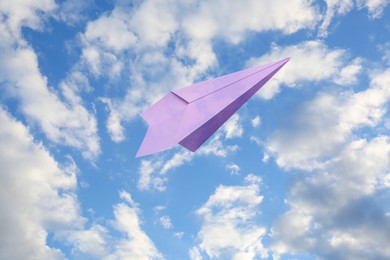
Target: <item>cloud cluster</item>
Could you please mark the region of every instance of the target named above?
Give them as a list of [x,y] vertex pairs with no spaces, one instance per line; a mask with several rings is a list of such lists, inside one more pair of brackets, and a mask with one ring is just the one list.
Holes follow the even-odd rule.
[[[118,259],[125,255],[137,258],[158,258],[162,257],[150,239],[141,228],[140,210],[129,194],[123,191],[119,193],[124,202],[114,205],[114,218],[109,226],[103,226],[99,224],[92,224],[90,228],[85,228],[88,221],[81,213],[80,205],[75,192],[77,186],[76,167],[71,157],[66,165],[59,165],[42,145],[35,142],[25,126],[13,119],[2,107],[0,113],[0,140],[2,144],[0,151],[0,177],[3,187],[0,193],[0,207],[2,211],[0,225],[0,259],[66,259],[65,254],[60,250],[50,245],[49,235],[56,241],[71,245],[74,256],[87,257],[98,257],[102,259]],[[113,237],[109,234],[114,230],[120,231],[123,235]]]
[[113,245],[114,251],[108,255],[107,255],[102,258],[107,260],[114,259],[163,259],[162,255],[156,248],[151,240],[141,228],[141,223],[138,206],[133,201],[128,193],[121,191],[121,197],[127,200],[127,204],[121,203],[114,205],[114,213],[115,219],[113,223],[114,228],[123,234],[124,234],[124,238],[120,239],[114,238],[114,242]]
[[30,1],[6,2],[0,3],[0,29],[0,36],[2,40],[0,44],[0,82],[4,87],[4,91],[7,96],[17,100],[20,110],[32,125],[38,125],[50,141],[75,148],[81,151],[84,157],[94,159],[100,152],[100,148],[95,116],[86,109],[79,95],[88,83],[87,79],[79,73],[72,74],[60,84],[58,91],[54,91],[49,85],[47,79],[39,70],[37,55],[32,48],[23,38],[21,34],[22,26],[38,29],[42,28],[43,18],[52,14],[56,7],[54,1],[34,1],[33,5]]
[[385,259],[390,257],[390,252],[386,246],[390,241],[388,235],[390,228],[390,218],[378,200],[377,194],[381,187],[377,185],[388,174],[390,163],[390,144],[387,137],[381,136],[368,141],[363,139],[355,140],[343,149],[338,156],[333,158],[326,167],[313,176],[307,177],[294,184],[287,199],[290,209],[279,218],[273,226],[272,235],[274,242],[272,249],[276,254],[293,253],[309,253],[326,258],[337,259]]
[[[359,92],[344,91],[320,93],[312,100],[303,105],[294,117],[296,120],[293,126],[283,130],[277,130],[266,143],[266,149],[274,155],[279,166],[289,169],[311,171],[312,175],[304,176],[294,183],[286,200],[289,208],[272,226],[272,250],[276,256],[286,254],[307,254],[334,259],[385,259],[390,256],[390,252],[385,245],[389,243],[387,234],[390,228],[390,220],[386,211],[380,204],[379,194],[385,189],[390,167],[390,144],[387,136],[374,134],[369,130],[374,130],[382,124],[387,111],[387,106],[390,99],[389,87],[390,83],[389,71],[387,70],[372,75],[370,86],[366,89]],[[366,126],[365,138],[360,137],[359,129]]]
[[312,169],[324,166],[321,162],[325,158],[334,156],[342,146],[351,140],[354,131],[364,126],[373,127],[377,125],[382,119],[385,114],[387,105],[390,98],[390,92],[388,87],[390,83],[389,71],[384,71],[373,76],[369,88],[358,92],[345,91],[327,92],[323,92],[319,94],[312,100],[303,105],[293,116],[295,119],[292,128],[276,130],[270,137],[266,145],[268,152],[276,155],[276,161],[279,166],[286,168]]
[[254,182],[247,185],[239,186],[226,186],[222,185],[218,186],[214,194],[211,195],[205,204],[200,207],[196,212],[202,221],[202,225],[197,237],[199,243],[190,249],[189,254],[191,259],[200,259],[203,252],[210,258],[246,259],[263,258],[268,256],[267,250],[262,245],[261,240],[266,232],[265,228],[256,224],[254,220],[257,214],[259,205],[264,198],[259,194],[259,188],[258,183]]

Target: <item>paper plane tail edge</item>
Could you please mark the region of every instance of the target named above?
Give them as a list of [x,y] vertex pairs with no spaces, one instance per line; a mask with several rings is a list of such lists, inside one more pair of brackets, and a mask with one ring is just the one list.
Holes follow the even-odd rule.
[[161,147],[157,149],[153,149],[153,150],[145,148],[145,146],[141,145],[141,146],[137,152],[135,156],[135,158],[137,158],[153,154],[165,151],[170,149],[174,147],[177,143],[175,143],[168,146],[162,147]]
[[156,153],[161,152],[167,150],[171,148],[178,143],[176,140],[171,139],[163,138],[159,133],[161,129],[157,126],[157,127],[153,126],[149,126],[149,127],[141,145],[138,150],[135,157],[136,158]]

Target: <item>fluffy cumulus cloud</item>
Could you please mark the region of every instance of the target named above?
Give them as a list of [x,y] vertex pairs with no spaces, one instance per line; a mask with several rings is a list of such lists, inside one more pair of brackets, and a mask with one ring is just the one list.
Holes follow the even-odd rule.
[[171,219],[169,216],[163,215],[165,216],[163,216],[159,218],[159,222],[164,229],[171,229],[173,226]]
[[267,257],[267,251],[262,245],[261,240],[266,232],[265,228],[256,224],[254,220],[257,214],[259,205],[264,198],[259,194],[259,188],[258,184],[251,181],[248,185],[240,186],[225,186],[221,185],[216,189],[215,193],[210,196],[206,203],[199,208],[196,213],[203,223],[197,236],[198,244],[191,248],[189,252],[191,259],[201,259],[203,253],[207,254],[208,257],[213,258],[248,259],[255,259]]
[[390,228],[390,219],[386,211],[380,205],[376,195],[381,188],[378,184],[384,176],[388,175],[389,168],[390,144],[388,138],[384,136],[380,136],[371,140],[360,139],[352,142],[343,149],[338,156],[333,158],[323,170],[319,171],[313,176],[305,178],[293,185],[288,198],[288,204],[290,209],[279,218],[274,225],[272,235],[274,241],[272,248],[276,254],[293,253],[309,253],[326,258],[337,259],[386,259],[390,257],[390,252],[386,246],[390,241],[388,235]]
[[296,45],[288,46],[279,46],[274,44],[270,52],[258,58],[253,58],[248,61],[248,66],[252,66],[282,59],[287,57],[291,57],[291,61],[284,66],[282,70],[277,73],[268,84],[267,88],[262,88],[258,94],[265,99],[270,99],[280,92],[280,85],[284,84],[289,87],[298,87],[306,82],[315,82],[326,81],[335,83],[341,85],[351,85],[357,82],[358,76],[361,70],[361,58],[350,59],[346,50],[340,49],[331,49],[322,41],[316,40],[314,41],[305,41]]
[[100,150],[95,117],[84,106],[78,95],[85,85],[87,80],[79,74],[70,75],[61,85],[59,93],[51,90],[46,77],[40,72],[36,53],[21,36],[21,27],[24,26],[39,30],[42,26],[44,14],[48,15],[57,7],[53,1],[37,1],[32,4],[27,1],[17,1],[15,2],[1,2],[0,7],[1,13],[0,28],[0,37],[3,39],[0,44],[0,82],[6,95],[10,98],[17,99],[21,110],[28,120],[34,125],[38,125],[51,141],[73,147],[81,151],[86,158],[94,158],[99,154]]
[[131,198],[130,194],[122,191],[120,194],[122,199],[127,203],[121,203],[114,205],[114,214],[115,218],[113,222],[112,222],[115,229],[124,235],[122,239],[114,239],[114,243],[112,243],[113,252],[103,257],[103,259],[111,260],[118,259],[163,259],[163,257],[149,237],[141,228],[141,221],[139,209],[136,203]]
[[255,127],[259,127],[261,123],[261,119],[260,116],[257,115],[257,116],[252,119],[251,122],[252,127],[257,128]]
[[240,174],[241,168],[240,169],[239,165],[232,163],[228,163],[230,164],[226,165],[226,167],[225,167],[228,172],[232,175],[236,175]]
[[46,244],[49,232],[58,234],[67,229],[79,229],[85,221],[80,215],[78,202],[73,192],[76,187],[76,169],[71,161],[68,165],[60,166],[42,146],[34,141],[25,127],[14,119],[1,107],[0,112],[0,139],[2,145],[0,151],[0,175],[2,186],[0,200],[1,215],[0,227],[2,231],[0,235],[0,259],[63,259],[64,255],[61,251]]
[[[317,14],[311,1],[292,0],[287,6],[283,1],[274,1],[271,3],[249,0],[239,2],[233,1],[215,1],[211,2],[205,1],[201,1],[195,10],[191,12],[188,18],[183,19],[183,26],[188,35],[196,39],[211,39],[217,36],[221,36],[232,42],[238,42],[242,40],[246,32],[253,31],[280,30],[288,34],[295,32],[300,29],[313,27],[317,20]],[[193,24],[197,24],[202,26],[193,26]]]
[[[98,224],[92,224],[90,228],[86,228],[87,219],[81,215],[79,202],[75,193],[77,186],[76,172],[77,168],[71,158],[66,165],[59,165],[42,145],[35,142],[25,126],[13,119],[2,107],[0,113],[0,122],[2,126],[0,130],[0,140],[2,144],[0,151],[0,178],[4,186],[1,191],[0,206],[2,213],[0,219],[0,227],[2,231],[0,235],[0,258],[5,259],[66,259],[65,253],[50,245],[49,236],[53,237],[54,240],[71,246],[73,256],[82,258],[94,257],[106,259],[123,259],[124,256],[132,258],[150,258],[157,259],[162,257],[150,239],[142,229],[141,224],[140,210],[129,194],[123,191],[119,194],[124,202],[114,205],[114,219],[110,221],[111,225],[105,226]],[[111,234],[115,229],[123,235],[113,237]]]
[[298,109],[294,116],[295,120],[291,129],[277,130],[272,134],[266,144],[266,148],[271,154],[275,154],[277,163],[282,167],[289,168],[311,169],[323,166],[322,162],[323,158],[332,156],[347,142],[351,139],[354,131],[364,126],[373,127],[377,125],[383,119],[390,96],[389,86],[390,82],[389,71],[384,71],[373,76],[370,85],[367,89],[357,92],[346,91],[326,92],[320,93],[312,100],[303,105],[301,109]]
[[33,29],[42,29],[43,22],[41,18],[47,18],[55,9],[57,7],[55,1],[51,0],[39,0],[34,2],[26,1],[2,1],[0,4],[0,8],[2,16],[2,23],[6,22],[8,28],[12,33],[17,38],[21,37],[21,32],[20,30],[22,26],[29,27]]
[[[390,143],[387,135],[371,135],[369,131],[382,127],[390,98],[389,86],[390,82],[388,70],[371,75],[370,87],[358,92],[346,91],[324,92],[319,94],[312,100],[303,105],[296,116],[296,124],[288,130],[278,130],[271,136],[266,145],[267,149],[276,156],[276,162],[283,168],[311,171],[313,175],[301,177],[292,187],[286,199],[288,209],[274,224],[272,230],[272,250],[276,257],[285,254],[303,254],[332,259],[386,259],[390,257],[390,252],[385,245],[389,243],[387,234],[390,227],[390,220],[385,208],[380,205],[381,193],[386,186],[390,164]],[[362,126],[366,128],[365,138],[359,137]]]

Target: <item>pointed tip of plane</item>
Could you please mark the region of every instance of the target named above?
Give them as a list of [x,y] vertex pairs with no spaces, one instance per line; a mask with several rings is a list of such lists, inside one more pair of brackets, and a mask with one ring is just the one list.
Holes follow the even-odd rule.
[[291,58],[292,57],[288,57],[286,58],[285,58],[279,61],[280,62],[287,63]]
[[135,158],[140,158],[138,157],[146,156],[144,154],[140,153],[140,151],[138,150],[135,156]]

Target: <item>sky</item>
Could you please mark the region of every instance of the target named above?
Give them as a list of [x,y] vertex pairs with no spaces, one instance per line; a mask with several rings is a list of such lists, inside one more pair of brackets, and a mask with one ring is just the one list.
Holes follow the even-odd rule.
[[[0,0],[0,259],[348,259],[390,259],[390,112],[390,0],[288,0],[234,0],[133,0],[67,0],[63,1],[47,0]],[[171,90],[197,82],[288,57],[292,59],[194,154],[179,146],[150,156],[134,158],[148,127],[139,114]]]

